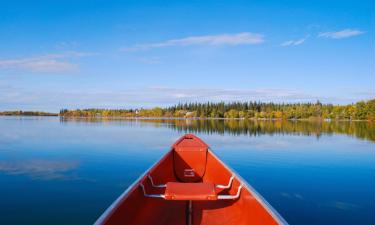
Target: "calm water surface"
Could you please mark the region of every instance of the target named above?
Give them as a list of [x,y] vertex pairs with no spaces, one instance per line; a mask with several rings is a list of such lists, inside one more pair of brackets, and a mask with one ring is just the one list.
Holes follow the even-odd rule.
[[169,149],[169,147],[178,137],[187,132],[195,133],[205,140],[222,160],[232,167],[258,191],[291,224],[375,224],[375,124],[360,122],[352,123],[271,122],[158,120],[66,120],[55,117],[0,117],[0,224],[92,224],[109,205],[140,175]]

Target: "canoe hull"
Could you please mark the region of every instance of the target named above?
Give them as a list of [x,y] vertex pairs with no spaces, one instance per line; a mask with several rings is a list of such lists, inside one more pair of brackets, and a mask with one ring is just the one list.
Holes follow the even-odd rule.
[[[176,165],[176,162],[180,163],[176,158],[176,144],[159,161],[148,170],[123,193],[105,212],[96,222],[95,225],[118,225],[122,224],[131,225],[135,224],[140,225],[167,224],[182,225],[195,225],[248,224],[287,224],[285,220],[244,180],[218,158],[211,150],[207,148],[204,174],[200,174],[202,180],[194,182],[221,184],[223,186],[227,185],[231,177],[235,177],[228,188],[220,188],[216,190],[218,196],[231,196],[233,199],[208,200],[210,199],[170,201],[165,199],[165,188],[156,188],[152,185],[164,184],[168,182],[183,182],[176,173],[175,169],[181,167]],[[185,167],[191,166],[192,163],[199,164],[199,160],[190,162],[187,159]],[[163,196],[159,198],[146,197],[145,193],[157,196]],[[193,135],[189,135],[196,140],[202,141]],[[152,175],[152,182],[149,180]],[[194,166],[199,169],[199,165]]]

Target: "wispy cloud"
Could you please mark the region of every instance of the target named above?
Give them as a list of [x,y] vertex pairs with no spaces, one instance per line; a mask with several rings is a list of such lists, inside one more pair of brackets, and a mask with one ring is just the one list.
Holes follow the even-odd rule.
[[[234,101],[259,101],[296,102],[301,101],[305,102],[309,101],[324,100],[324,99],[307,93],[295,90],[279,89],[235,89],[213,88],[180,88],[158,87],[150,87],[115,90],[90,90],[90,89],[71,91],[65,90],[52,90],[36,92],[27,88],[8,87],[3,90],[0,88],[0,110],[20,109],[29,110],[51,110],[58,111],[61,107],[74,108],[89,108],[93,107],[106,108],[152,107],[175,104],[179,102]],[[43,108],[39,108],[42,104]]]
[[259,44],[265,42],[264,37],[262,34],[246,32],[241,32],[243,33],[227,34],[212,35],[200,36],[194,36],[177,39],[168,40],[163,42],[153,43],[140,44],[130,47],[124,48],[121,50],[128,51],[149,50],[149,49],[166,47],[177,46],[205,45],[231,45],[233,46],[238,45],[242,45]]
[[27,110],[32,110],[57,111],[62,108],[133,108],[144,107],[165,106],[175,104],[179,102],[203,102],[212,101],[216,102],[223,101],[229,102],[234,101],[292,102],[315,102],[319,100],[323,102],[336,103],[352,103],[365,98],[363,95],[354,96],[338,95],[321,95],[302,90],[292,89],[261,88],[247,89],[213,88],[176,88],[160,86],[152,87],[141,87],[108,89],[106,88],[96,89],[85,88],[77,90],[69,90],[62,88],[36,91],[26,86],[21,86],[13,84],[6,84],[0,85],[0,110],[14,110],[18,109]]
[[375,89],[363,89],[363,90],[351,92],[355,95],[367,96],[371,98],[374,98],[375,96]]
[[308,37],[304,37],[306,38],[296,39],[298,40],[292,40],[286,41],[281,44],[281,46],[285,47],[290,46],[297,46],[302,44],[306,41]]
[[353,29],[345,29],[343,30],[337,31],[323,32],[318,34],[318,38],[319,37],[334,39],[340,39],[347,38],[360,35],[365,33],[364,31]]
[[[349,93],[353,96],[359,96],[362,98],[359,100],[363,101],[366,101],[371,100],[375,98],[375,89],[361,89],[363,90],[350,91],[349,89],[348,93]],[[356,101],[351,102],[353,103]]]
[[84,57],[94,55],[94,53],[80,52],[68,51],[70,52],[66,52],[54,54],[47,54],[38,56],[15,59],[0,60],[0,69],[9,69],[24,70],[32,72],[62,72],[73,71],[78,69],[78,65],[70,61],[71,59]]
[[268,100],[296,99],[303,100],[312,98],[312,96],[293,90],[279,89],[238,89],[206,88],[197,88],[187,89],[179,88],[157,87],[153,87],[148,90],[160,95],[167,96],[174,102],[179,101],[236,101],[257,100],[270,101]]

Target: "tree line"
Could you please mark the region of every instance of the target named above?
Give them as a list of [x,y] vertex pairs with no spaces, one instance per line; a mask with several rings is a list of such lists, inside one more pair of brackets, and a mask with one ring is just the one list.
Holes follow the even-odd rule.
[[78,109],[74,110],[62,109],[58,115],[68,117],[128,117],[179,118],[220,118],[243,119],[295,119],[313,119],[344,120],[367,120],[371,121],[375,120],[375,99],[367,101],[361,101],[353,104],[343,105],[323,104],[318,101],[315,103],[283,103],[245,102],[235,102],[227,103],[223,102],[191,103],[182,103],[164,108],[158,107],[150,109]]
[[37,111],[24,111],[18,110],[16,111],[6,111],[0,112],[0,115],[3,116],[58,116],[58,114],[56,113],[43,112]]

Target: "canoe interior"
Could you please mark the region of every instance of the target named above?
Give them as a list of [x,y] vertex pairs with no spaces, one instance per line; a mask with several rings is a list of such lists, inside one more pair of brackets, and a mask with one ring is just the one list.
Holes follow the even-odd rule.
[[[155,198],[145,197],[143,192],[139,184],[144,184],[145,189],[148,194],[164,194],[166,188],[157,188],[153,187],[146,175],[151,175],[155,184],[165,184],[168,182],[178,182],[183,183],[192,182],[201,183],[228,184],[229,179],[233,174],[208,148],[206,144],[193,135],[189,136],[185,136],[174,144],[171,150],[128,190],[97,222],[97,224],[115,225],[119,224],[134,225],[203,225],[236,224],[236,225],[247,224],[261,224],[265,225],[272,224],[280,224],[280,220],[275,217],[247,186],[241,189],[240,195],[237,199],[221,200],[199,200],[195,201],[183,200],[168,200],[160,198]],[[217,190],[217,195],[235,195],[242,182],[238,177],[235,177],[230,188],[222,190]],[[205,156],[198,157],[197,161],[194,161],[194,153],[203,154],[201,151],[191,152],[181,155],[176,152],[179,148],[179,144],[184,147],[205,148]],[[195,178],[187,177],[188,181],[185,181],[182,172],[175,169],[180,169],[191,168],[196,169]],[[188,142],[182,143],[185,137],[189,137]],[[203,162],[204,168],[201,167]]]

